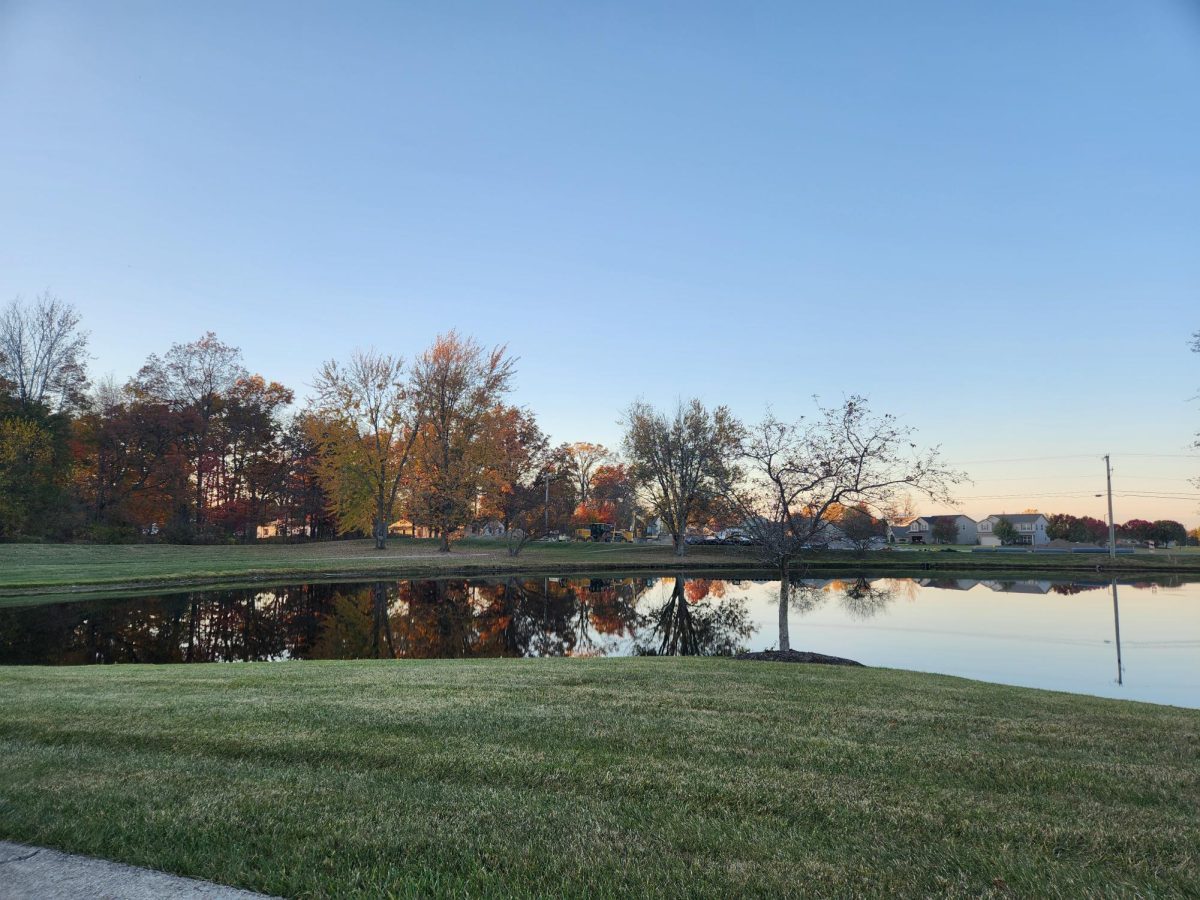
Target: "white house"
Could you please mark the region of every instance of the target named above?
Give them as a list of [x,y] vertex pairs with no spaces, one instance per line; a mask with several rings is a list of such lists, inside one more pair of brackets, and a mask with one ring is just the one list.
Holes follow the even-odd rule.
[[1048,544],[1049,540],[1046,531],[1048,524],[1047,517],[1039,513],[1023,513],[1021,514],[993,514],[978,522],[977,529],[980,544],[984,546],[1001,546],[1001,539],[995,535],[995,527],[1004,518],[1013,525],[1017,533],[1016,545],[1037,546]]

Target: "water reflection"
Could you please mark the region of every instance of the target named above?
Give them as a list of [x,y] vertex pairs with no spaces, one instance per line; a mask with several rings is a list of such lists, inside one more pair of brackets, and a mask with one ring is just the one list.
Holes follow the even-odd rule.
[[124,600],[87,601],[0,610],[0,664],[157,663],[296,659],[433,658],[520,656],[587,656],[629,652],[678,655],[715,655],[735,652],[751,632],[743,599],[726,595],[724,582],[674,577],[668,601],[659,604],[651,594],[657,578],[509,579],[498,581],[432,580],[343,585],[311,584],[256,590],[226,590]]
[[726,597],[724,582],[707,579],[688,580],[678,575],[666,601],[649,610],[647,617],[651,627],[634,643],[634,652],[640,655],[700,656],[731,655],[746,649],[743,641],[753,633],[744,600]]
[[856,659],[867,664],[939,672],[1010,683],[1200,706],[1200,582],[1116,583],[1108,579],[1083,581],[852,578],[775,580],[670,577],[453,579],[342,584],[323,583],[0,608],[0,664],[152,663],[305,659],[519,657],[643,655],[720,655],[787,646]]

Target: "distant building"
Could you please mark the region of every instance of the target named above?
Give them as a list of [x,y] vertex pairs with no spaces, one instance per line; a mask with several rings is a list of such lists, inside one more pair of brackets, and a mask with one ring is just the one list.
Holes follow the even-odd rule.
[[1001,519],[1005,519],[1013,525],[1017,533],[1016,545],[1033,546],[1042,546],[1049,543],[1047,532],[1048,521],[1045,515],[1038,513],[1006,514],[1006,513],[990,515],[977,523],[979,543],[983,546],[1001,546],[1001,540],[995,534],[995,528]]
[[898,544],[905,544],[910,543],[910,527],[917,517],[902,517],[888,524],[887,537],[889,543]]
[[977,523],[968,516],[960,514],[951,514],[947,515],[921,516],[914,519],[908,524],[908,543],[927,544],[939,543],[935,535],[942,530],[939,525],[953,523],[955,536],[951,543],[973,545],[977,543]]

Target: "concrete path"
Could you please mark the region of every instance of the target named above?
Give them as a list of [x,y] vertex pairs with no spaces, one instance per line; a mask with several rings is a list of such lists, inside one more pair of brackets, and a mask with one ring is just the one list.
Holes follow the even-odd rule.
[[202,881],[179,877],[148,869],[9,842],[0,841],[0,900],[250,900],[266,896]]

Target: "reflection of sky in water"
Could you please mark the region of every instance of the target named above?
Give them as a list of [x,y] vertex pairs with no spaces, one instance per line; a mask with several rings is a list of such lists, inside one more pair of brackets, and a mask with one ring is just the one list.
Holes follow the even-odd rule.
[[[675,577],[590,578],[585,577],[302,585],[0,608],[0,663],[164,662],[309,658],[335,659],[410,656],[610,655],[669,652],[720,654],[741,646],[761,651],[778,645],[778,583],[694,578],[681,587]],[[1119,586],[1123,684],[1118,684],[1112,591],[1109,585],[878,578],[867,581],[810,581],[792,590],[789,623],[792,648],[852,658],[869,665],[940,673],[996,682],[1200,708],[1200,582],[1171,587]]]
[[[791,607],[790,634],[792,648],[848,657],[870,665],[941,673],[1003,683],[1200,708],[1200,583],[1156,588],[1118,585],[1123,684],[1118,684],[1112,592],[1108,585],[1066,596],[1048,590],[1050,582],[1017,582],[1010,591],[993,590],[983,583],[960,582],[965,589],[925,586],[901,579],[877,579],[872,584],[895,587],[894,598],[868,619],[847,610],[835,585],[808,611]],[[778,628],[778,583],[744,583],[727,586],[727,596],[744,596],[756,631],[749,642],[753,650],[776,647]]]

